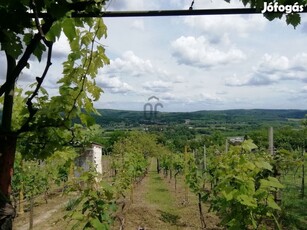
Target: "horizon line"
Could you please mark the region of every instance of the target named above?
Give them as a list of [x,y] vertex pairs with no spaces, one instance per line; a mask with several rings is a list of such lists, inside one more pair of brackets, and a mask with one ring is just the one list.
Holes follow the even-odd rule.
[[[159,113],[189,113],[207,111],[225,111],[242,110],[247,110],[245,111],[252,110],[259,110],[276,111],[292,111],[290,110],[297,111],[307,111],[307,107],[306,109],[295,109],[291,108],[287,109],[283,108],[274,108],[270,109],[264,108],[253,108],[249,109],[243,108],[235,108],[233,109],[214,109],[202,110],[184,111],[156,111]],[[125,109],[123,109],[105,108],[96,108],[96,110],[114,110],[119,111],[136,112],[144,112],[144,110]]]

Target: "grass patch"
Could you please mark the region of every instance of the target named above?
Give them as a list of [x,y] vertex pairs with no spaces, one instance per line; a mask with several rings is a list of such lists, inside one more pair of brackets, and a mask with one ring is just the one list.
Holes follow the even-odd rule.
[[[281,180],[285,187],[282,191],[282,204],[283,210],[282,217],[284,224],[291,229],[302,229],[306,230],[307,228],[307,189],[307,184],[305,183],[305,195],[303,199],[301,196],[301,170],[299,170],[295,173],[290,173],[284,177]],[[305,173],[305,181],[306,183],[307,177]]]
[[76,208],[76,207],[78,204],[78,199],[76,198],[73,198],[69,199],[69,200],[65,206],[65,210],[67,211],[71,211]]
[[175,225],[178,225],[178,222],[180,218],[180,216],[172,214],[168,212],[163,212],[165,211],[157,210],[160,212],[161,216],[160,218],[163,222],[168,223]]
[[172,211],[174,203],[174,202],[173,198],[169,192],[167,187],[161,177],[154,172],[150,172],[149,175],[149,182],[147,186],[147,189],[146,198],[149,202],[150,203],[156,205],[160,210],[165,211]]
[[164,181],[159,174],[155,171],[156,167],[156,162],[154,159],[151,163],[150,169],[148,175],[148,179],[149,179],[146,190],[147,190],[145,198],[148,202],[157,206],[157,209],[163,212],[165,212],[173,214],[177,214],[176,212],[177,207],[175,205],[175,200]]
[[177,226],[180,225],[180,216],[178,215],[178,211],[176,206],[174,205],[176,204],[175,199],[170,192],[164,180],[155,172],[151,171],[148,176],[149,176],[149,182],[147,186],[147,190],[146,197],[147,201],[152,204],[156,207],[157,211],[160,215],[159,219],[165,223]]

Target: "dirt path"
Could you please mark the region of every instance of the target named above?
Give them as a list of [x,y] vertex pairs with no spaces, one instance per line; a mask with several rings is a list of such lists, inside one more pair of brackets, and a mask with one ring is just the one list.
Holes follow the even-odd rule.
[[[182,175],[177,178],[177,187],[175,190],[175,181],[173,177],[171,181],[168,177],[164,179],[168,186],[171,196],[175,197],[178,208],[179,215],[182,217],[182,222],[191,227],[187,229],[201,229],[200,216],[198,206],[198,200],[197,196],[188,189],[187,189]],[[209,205],[203,203],[202,205],[204,217],[206,225],[206,230],[219,230],[223,228],[217,227],[220,221],[216,214],[209,212]],[[187,201],[186,199],[187,196]]]
[[[57,230],[66,229],[67,224],[62,224],[64,223],[62,219],[64,214],[64,208],[69,198],[60,194],[58,194],[48,200],[48,203],[42,203],[40,200],[36,202],[39,206],[34,207],[33,230]],[[13,230],[24,230],[29,229],[29,211],[23,214],[16,217],[14,221]],[[63,222],[60,224],[59,226],[59,222]]]
[[[50,219],[51,219],[55,212],[59,211],[62,208],[63,204],[59,204],[54,207],[46,212],[42,213],[41,214],[40,216],[33,221],[34,229],[36,228],[34,227],[41,223],[46,222]],[[29,228],[29,223],[27,223],[20,226],[16,226],[15,229],[18,230],[23,230]],[[46,230],[49,229],[53,229],[48,227],[50,226],[47,226],[47,228],[43,228]],[[40,226],[39,228],[41,228]]]
[[[133,199],[133,203],[129,205],[129,206],[124,216],[125,222],[125,229],[147,229],[145,230],[154,229],[178,229],[178,221],[179,217],[176,210],[175,203],[170,197],[169,191],[167,190],[166,185],[163,186],[164,181],[154,171],[150,171],[148,174],[137,187],[134,191]],[[153,186],[153,181],[162,185],[159,189],[154,184]],[[163,204],[165,197],[170,199],[167,204]],[[113,229],[118,229],[117,226]],[[171,206],[168,204],[172,204]]]
[[[194,230],[201,229],[196,196],[190,192],[188,192],[188,202],[184,202],[186,195],[186,191],[183,180],[179,180],[176,191],[174,187],[174,181],[164,178],[164,176],[157,174],[154,170],[156,164],[152,164],[149,173],[137,187],[134,192],[134,202],[128,206],[124,216],[125,224],[125,229],[131,230],[142,229],[150,230],[155,229],[171,230],[180,229],[189,229]],[[205,217],[207,225],[207,229],[218,229],[217,224],[219,221],[215,215],[207,212],[208,208],[204,207],[206,213]],[[118,225],[112,229],[118,229]]]

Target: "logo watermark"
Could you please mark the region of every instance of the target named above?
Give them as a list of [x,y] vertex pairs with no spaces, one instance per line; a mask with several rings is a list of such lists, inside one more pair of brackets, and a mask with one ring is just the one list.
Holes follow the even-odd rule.
[[303,12],[304,9],[304,5],[299,5],[298,2],[297,2],[292,5],[286,5],[280,4],[277,2],[269,2],[271,3],[264,2],[263,9],[260,13],[271,12],[288,13],[286,14],[295,13]]
[[[148,102],[144,104],[144,110],[143,108],[144,113],[144,117],[149,120],[156,119],[157,117],[158,107],[159,107],[163,108],[163,104],[159,102],[159,98],[155,96],[152,96],[148,98]],[[154,104],[153,105],[150,101],[152,100],[156,100],[156,103]]]

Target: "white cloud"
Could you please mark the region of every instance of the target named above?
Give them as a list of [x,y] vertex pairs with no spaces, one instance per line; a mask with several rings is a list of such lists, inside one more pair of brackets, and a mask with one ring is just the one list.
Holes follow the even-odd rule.
[[261,16],[253,15],[248,16],[230,15],[232,16],[226,15],[228,16],[200,16],[188,17],[184,18],[184,23],[190,27],[201,31],[204,33],[208,33],[214,36],[220,36],[226,33],[234,33],[241,36],[246,36],[250,33],[254,33],[256,31],[262,31],[268,21]]
[[7,61],[5,57],[5,53],[2,51],[0,51],[0,84],[1,84],[5,81],[6,77],[7,65]]
[[169,91],[172,87],[172,84],[173,83],[160,80],[156,80],[158,81],[146,82],[144,83],[143,86],[144,89],[152,92],[165,92]]
[[53,51],[52,58],[66,58],[70,52],[70,48],[69,43],[66,37],[63,32],[62,33],[58,42],[56,42],[53,46]]
[[225,51],[221,50],[209,43],[207,39],[203,36],[198,37],[196,38],[192,36],[186,37],[182,36],[176,40],[172,42],[173,55],[177,60],[179,64],[183,64],[202,68],[211,67],[218,65],[223,65],[238,62],[246,58],[245,57],[244,53],[240,50],[236,48],[232,47]]
[[169,71],[159,67],[157,64],[152,63],[152,61],[148,59],[144,59],[136,55],[131,51],[127,51],[122,54],[122,56],[110,61],[110,65],[106,66],[102,69],[102,73],[110,77],[117,76],[124,78],[141,78],[143,79],[150,78],[148,77],[163,80],[168,80],[173,79],[173,83],[182,83],[183,77],[173,73],[169,72]]
[[112,93],[120,93],[124,94],[128,92],[133,90],[133,87],[129,85],[129,84],[122,81],[121,80],[119,77],[114,77],[110,78],[106,77],[98,77],[97,81],[97,85],[99,85],[104,90],[109,91]]
[[224,100],[219,96],[218,96],[216,92],[197,92],[190,94],[192,95],[177,94],[166,92],[168,93],[166,93],[159,95],[161,99],[168,101],[174,101],[182,103],[190,103],[188,104],[195,103],[199,103],[197,102],[204,103],[212,103],[212,104],[216,103],[220,103]]
[[182,6],[186,4],[186,1],[180,0],[170,0],[170,3],[175,7],[179,8],[184,7]]
[[173,83],[184,83],[185,82],[185,78],[182,76],[176,76],[174,79]]
[[108,3],[110,4],[107,4],[108,9],[111,10],[136,10],[143,9],[144,7],[144,2],[141,0],[113,0]]
[[118,58],[115,59],[110,61],[110,65],[105,67],[103,70],[106,74],[111,75],[115,75],[119,73],[124,74],[129,76],[133,76],[138,77],[153,73],[155,71],[153,66],[150,60],[144,60],[137,56],[131,51],[127,51],[123,53],[122,57]]
[[134,20],[131,25],[131,28],[134,29],[142,31],[144,31],[144,21],[139,19],[140,20]]
[[257,69],[261,70],[262,72],[270,74],[270,73],[279,72],[279,71],[281,72],[286,71],[289,67],[289,59],[285,56],[276,56],[278,55],[273,56],[271,55],[266,53],[263,57]]
[[160,94],[159,95],[162,101],[166,101],[167,102],[176,100],[177,98],[175,94],[168,92],[164,92],[166,93]]
[[108,10],[129,10],[133,11],[142,10],[148,10],[159,7],[159,3],[158,5],[155,1],[134,0],[113,0],[109,2],[109,4],[107,3]]
[[304,33],[307,33],[307,22],[303,22],[301,27],[301,31]]
[[226,78],[225,84],[228,86],[263,86],[270,85],[277,82],[278,80],[279,79],[274,76],[270,75],[263,75],[258,73],[254,73],[254,74],[249,75],[242,78],[234,77],[227,79]]
[[302,93],[303,93],[307,94],[307,85],[306,85],[302,87],[301,92]]
[[204,92],[200,93],[197,97],[197,100],[200,101],[204,101],[208,103],[218,103],[222,101],[221,97],[218,96],[214,93],[205,93]]
[[293,59],[291,65],[292,63],[291,68],[292,70],[301,71],[305,71],[306,73],[307,69],[307,53],[302,53],[295,55]]
[[228,86],[264,86],[273,84],[277,83],[281,81],[289,80],[293,80],[307,82],[307,70],[306,66],[307,62],[307,53],[298,54],[292,58],[289,58],[285,56],[271,55],[266,53],[262,58],[258,65],[253,68],[253,72],[243,77],[237,77],[236,75],[225,80],[225,84]]

